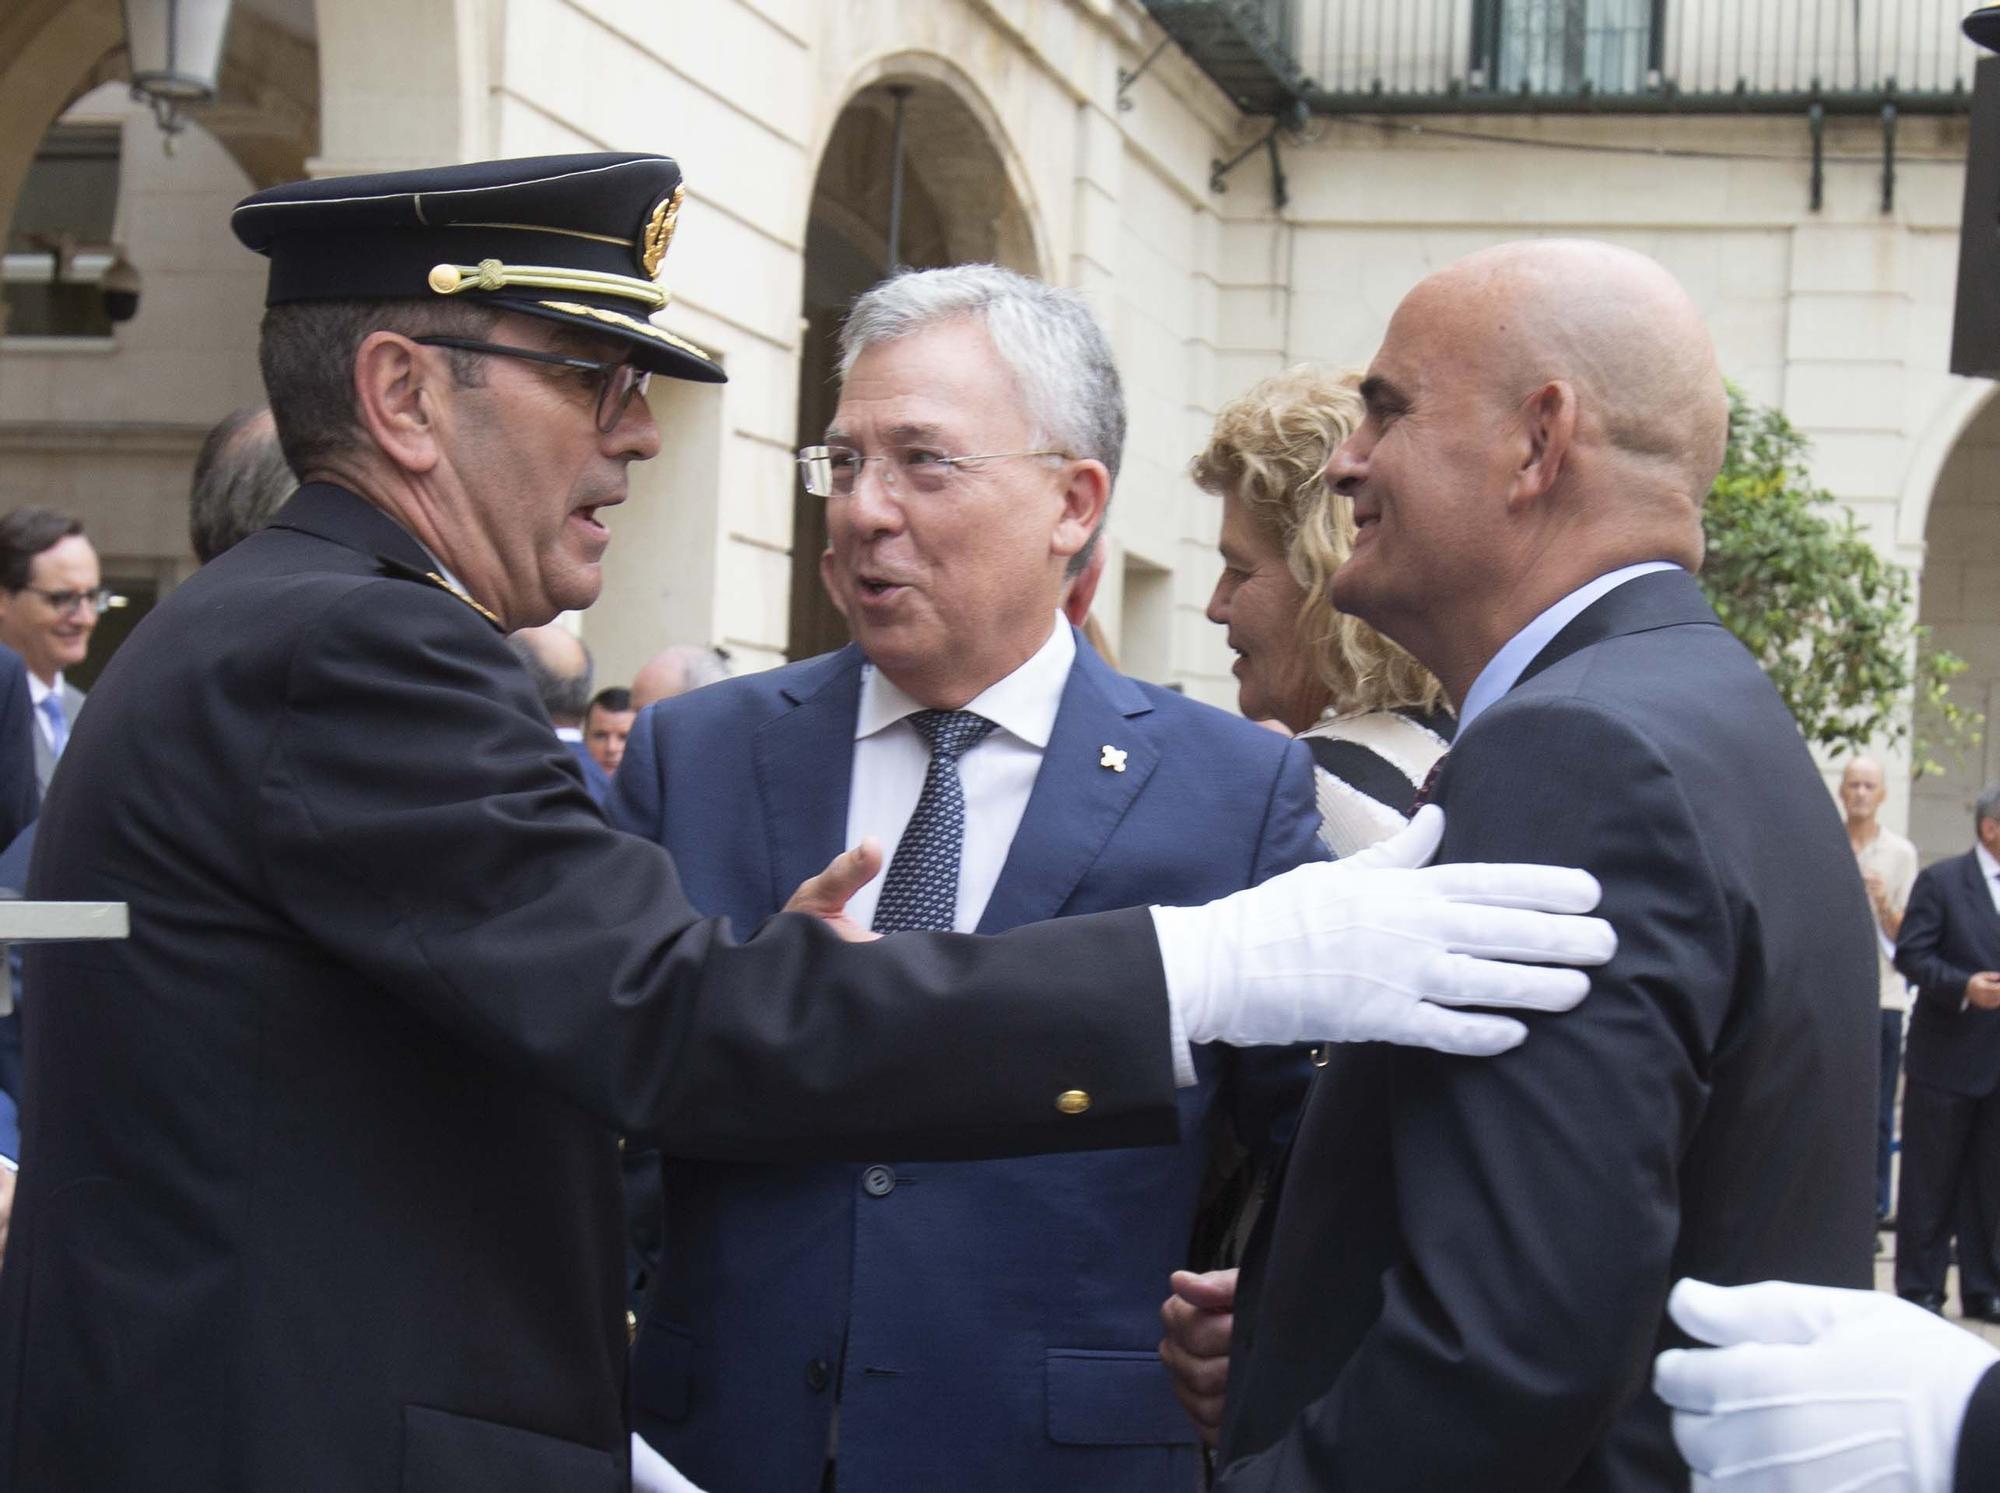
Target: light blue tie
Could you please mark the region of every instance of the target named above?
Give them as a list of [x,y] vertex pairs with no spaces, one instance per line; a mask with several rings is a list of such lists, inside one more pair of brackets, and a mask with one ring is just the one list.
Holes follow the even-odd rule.
[[49,724],[54,756],[58,758],[62,755],[70,731],[60,695],[57,691],[51,690],[40,702],[37,708],[41,711]]

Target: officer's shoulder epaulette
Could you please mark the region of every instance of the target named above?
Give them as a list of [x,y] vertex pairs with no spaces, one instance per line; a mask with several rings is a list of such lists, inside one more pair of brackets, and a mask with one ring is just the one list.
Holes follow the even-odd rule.
[[440,589],[453,596],[478,613],[497,630],[504,631],[500,618],[460,587],[435,570],[423,570],[386,555],[377,555],[380,573],[397,578],[414,581]]

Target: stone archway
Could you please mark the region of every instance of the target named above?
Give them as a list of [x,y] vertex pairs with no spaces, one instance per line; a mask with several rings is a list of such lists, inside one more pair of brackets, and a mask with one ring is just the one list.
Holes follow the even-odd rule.
[[[890,62],[841,109],[822,155],[806,228],[798,417],[799,444],[811,443],[823,432],[836,404],[837,329],[854,298],[888,273],[892,149],[897,89],[908,89],[904,97],[904,188],[899,249],[901,265],[922,268],[989,260],[1028,273],[1041,273],[1033,221],[1013,183],[1003,148],[977,110],[936,69]],[[796,489],[788,654],[796,660],[845,643],[846,623],[824,595],[816,562],[827,541],[823,502]]]
[[1932,630],[1933,643],[1966,659],[1969,668],[1952,686],[1954,697],[1986,716],[1981,739],[1973,743],[1959,760],[1944,759],[1945,775],[1922,778],[1912,785],[1910,834],[1925,862],[1964,850],[1971,836],[1973,803],[1983,787],[2000,779],[2000,402],[1978,387],[1967,393],[1977,408],[1958,433],[1938,473],[1924,521],[1925,558],[1918,620]]

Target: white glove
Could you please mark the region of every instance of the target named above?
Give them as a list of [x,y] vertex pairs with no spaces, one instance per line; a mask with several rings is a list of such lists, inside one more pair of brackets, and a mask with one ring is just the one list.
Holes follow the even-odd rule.
[[1694,1473],[1693,1493],[1835,1493],[1866,1488],[1871,1493],[1950,1493],[1961,1423],[1972,1392],[2000,1353],[1970,1332],[1887,1293],[1772,1282],[1727,1288],[1683,1278],[1669,1296],[1668,1311],[1685,1332],[1718,1348],[1667,1350],[1655,1361],[1654,1390],[1673,1410],[1673,1435]]
[[1174,1013],[1187,1041],[1248,1045],[1381,1040],[1477,1057],[1502,1052],[1524,1040],[1526,1027],[1509,1017],[1445,1009],[1460,1006],[1557,1011],[1574,1008],[1590,990],[1587,974],[1547,964],[1594,965],[1609,961],[1617,944],[1609,923],[1580,915],[1597,906],[1601,888],[1586,871],[1537,865],[1460,864],[1423,868],[1443,836],[1443,810],[1428,805],[1395,837],[1344,861],[1303,866],[1201,908],[1152,908]]
[[701,1489],[682,1475],[635,1431],[631,1438],[633,1493],[704,1493]]

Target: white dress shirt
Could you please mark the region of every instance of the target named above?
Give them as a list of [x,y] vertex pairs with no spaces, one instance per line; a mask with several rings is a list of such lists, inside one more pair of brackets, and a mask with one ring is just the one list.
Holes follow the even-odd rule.
[[[1036,780],[1075,656],[1074,636],[1058,614],[1053,617],[1049,639],[1024,663],[962,707],[995,723],[996,727],[958,759],[966,813],[953,928],[962,933],[975,931],[1004,865]],[[884,871],[849,900],[847,915],[865,927],[871,925],[888,864],[919,799],[930,760],[929,746],[907,719],[924,707],[871,665],[864,668],[857,714],[845,845],[852,846],[868,835],[880,840],[885,856]]]
[[1538,654],[1577,616],[1611,590],[1642,575],[1681,568],[1665,560],[1629,565],[1596,578],[1563,597],[1530,622],[1498,651],[1475,679],[1458,714],[1457,738],[1462,738],[1477,716],[1507,693]]

